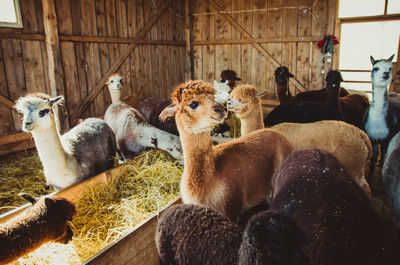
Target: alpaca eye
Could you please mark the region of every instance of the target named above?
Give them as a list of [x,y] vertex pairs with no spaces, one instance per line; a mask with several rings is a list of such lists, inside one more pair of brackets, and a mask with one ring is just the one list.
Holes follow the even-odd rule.
[[375,67],[371,70],[375,72],[379,70],[379,68],[377,67]]
[[195,109],[199,106],[198,102],[194,102],[196,101],[192,102],[189,106],[191,107],[189,108]]
[[40,111],[39,112],[39,117],[42,117],[47,114],[50,110],[49,109],[45,109]]
[[112,83],[115,81],[113,80],[109,81]]

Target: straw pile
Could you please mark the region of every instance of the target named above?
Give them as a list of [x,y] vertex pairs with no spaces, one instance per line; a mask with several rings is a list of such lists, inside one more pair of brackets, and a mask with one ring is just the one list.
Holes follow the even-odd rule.
[[11,158],[0,160],[0,214],[4,213],[18,207],[28,202],[21,197],[17,193],[24,192],[37,197],[53,192],[53,189],[46,189],[46,181],[43,172],[43,168],[40,160],[36,152],[32,152],[28,153],[21,153]]
[[122,235],[150,216],[156,213],[170,202],[179,196],[179,183],[183,169],[176,160],[163,151],[157,150],[144,152],[133,160],[123,164],[124,171],[108,185],[100,185],[85,191],[83,196],[77,204],[78,215],[74,217],[71,226],[74,236],[71,242],[66,245],[53,243],[45,245],[25,257],[19,259],[16,264],[63,264],[80,264],[100,250],[117,239]]

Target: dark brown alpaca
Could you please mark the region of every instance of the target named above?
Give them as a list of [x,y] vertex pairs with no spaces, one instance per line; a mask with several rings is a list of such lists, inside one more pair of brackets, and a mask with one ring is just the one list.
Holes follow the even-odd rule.
[[69,222],[76,213],[75,206],[70,202],[63,198],[54,196],[45,198],[38,200],[27,194],[21,194],[24,198],[33,203],[32,207],[21,214],[3,224],[0,224],[0,262],[1,264],[10,262],[34,250],[47,242],[52,241],[66,244],[72,239],[73,234],[69,226]]
[[210,132],[215,125],[222,122],[226,115],[223,106],[217,103],[214,98],[214,88],[209,84],[199,81],[189,81],[176,87],[171,97],[174,103],[163,111],[162,116],[174,115],[181,139],[185,164],[181,182],[181,195],[184,203],[191,203],[205,206],[215,209],[235,222],[239,215],[248,208],[256,204],[268,195],[270,188],[270,180],[274,171],[287,154],[293,149],[284,136],[274,130],[266,129],[258,130],[238,139],[212,147]]
[[340,84],[343,80],[339,71],[330,71],[327,75],[326,79],[327,83],[326,101],[334,105],[342,116],[344,121],[354,125],[362,129],[364,113],[370,104],[368,99],[364,96],[357,94],[352,94],[344,97],[340,97],[339,92]]

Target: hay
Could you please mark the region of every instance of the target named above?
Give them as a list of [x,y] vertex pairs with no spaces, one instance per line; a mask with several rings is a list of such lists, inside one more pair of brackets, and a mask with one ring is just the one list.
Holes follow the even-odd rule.
[[[84,191],[84,195],[77,204],[78,215],[74,217],[71,226],[74,233],[72,241],[66,245],[52,243],[46,244],[39,249],[20,259],[14,264],[60,264],[57,262],[67,262],[67,264],[80,264],[87,259],[152,215],[158,212],[171,201],[179,196],[179,183],[183,169],[176,160],[163,151],[153,150],[142,153],[133,160],[123,164],[124,171],[108,185],[100,185]],[[60,255],[54,253],[65,253]]]
[[37,153],[21,153],[9,159],[3,159],[0,163],[0,214],[4,213],[27,203],[28,202],[18,195],[18,193],[23,192],[39,197],[43,195],[48,194],[54,191],[54,189],[46,189],[46,181],[43,172],[43,167]]

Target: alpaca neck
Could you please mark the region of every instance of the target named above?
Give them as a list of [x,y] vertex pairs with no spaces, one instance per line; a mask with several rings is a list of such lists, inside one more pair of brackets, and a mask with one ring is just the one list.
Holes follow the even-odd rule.
[[121,102],[120,101],[120,99],[121,93],[119,89],[109,89],[112,101],[113,104]]
[[381,112],[381,113],[385,112],[386,113],[388,108],[387,99],[387,87],[385,86],[374,86],[373,89],[373,93],[372,100],[371,104],[370,109],[376,112]]
[[338,111],[340,110],[340,106],[339,91],[338,89],[326,89],[326,102],[330,104],[335,107]]
[[293,97],[291,94],[291,93],[288,86],[288,82],[283,82],[281,83],[277,83],[278,97],[280,103],[284,103],[290,101]]
[[246,117],[242,118],[241,119],[241,135],[243,136],[248,134],[253,131],[264,128],[262,111],[261,104],[260,102],[259,102],[255,104],[253,109],[252,110]]
[[215,166],[212,157],[212,146],[210,132],[205,132],[197,134],[190,134],[183,130],[179,130],[183,151],[185,163],[183,177],[182,182],[193,190],[199,191],[203,189],[209,185],[206,184],[210,181],[209,176],[214,176],[215,170]]
[[36,147],[38,151],[38,154],[43,165],[45,172],[52,172],[61,173],[59,171],[60,167],[67,168],[66,162],[67,158],[67,155],[64,150],[58,133],[55,125],[47,130],[39,131],[31,131],[34,138]]

